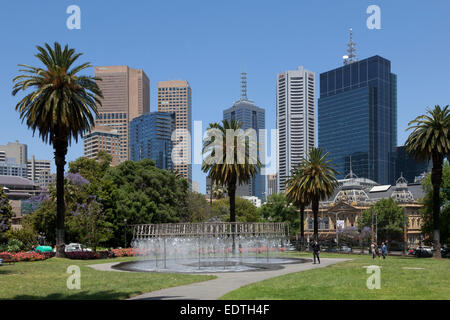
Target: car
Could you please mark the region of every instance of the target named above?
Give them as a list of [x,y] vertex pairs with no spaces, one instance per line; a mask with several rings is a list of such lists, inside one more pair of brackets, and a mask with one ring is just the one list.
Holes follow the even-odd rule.
[[349,247],[344,245],[344,247],[343,245],[340,249],[341,252],[349,253],[353,250]]
[[420,246],[412,250],[412,255],[414,255],[417,257],[432,257],[433,255],[433,250],[431,247],[421,246]]
[[88,251],[88,252],[92,251],[92,250],[80,244],[76,243],[71,243],[65,246],[65,252],[71,252],[84,251]]
[[450,258],[450,248],[446,247],[441,247],[441,256],[444,258]]

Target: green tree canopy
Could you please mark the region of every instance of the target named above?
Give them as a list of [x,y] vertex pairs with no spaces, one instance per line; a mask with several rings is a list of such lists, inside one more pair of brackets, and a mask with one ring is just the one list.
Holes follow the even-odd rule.
[[378,237],[379,241],[390,240],[388,241],[397,240],[401,241],[403,236],[403,209],[397,205],[395,201],[391,198],[384,198],[375,203],[367,211],[366,209],[358,220],[358,228],[361,232],[364,227],[372,227],[372,209],[374,213],[374,225],[375,223],[375,213],[377,216],[377,225]]
[[[261,219],[259,212],[254,204],[248,200],[244,199],[240,197],[236,197],[236,221],[241,222],[259,222]],[[224,222],[229,222],[229,200],[225,198],[214,201],[212,206],[213,212],[213,216],[219,219]]]
[[281,193],[273,194],[267,197],[267,201],[260,208],[260,214],[266,221],[273,222],[288,222],[289,228],[291,234],[295,234],[298,232],[299,224],[299,216],[298,212],[294,206],[290,203],[285,194]]

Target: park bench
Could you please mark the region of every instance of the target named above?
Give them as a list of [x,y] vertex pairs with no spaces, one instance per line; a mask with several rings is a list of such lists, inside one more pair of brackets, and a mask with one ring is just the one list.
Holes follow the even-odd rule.
[[0,254],[0,259],[2,260],[2,264],[3,263],[13,264],[14,262],[14,261],[11,257],[10,255]]

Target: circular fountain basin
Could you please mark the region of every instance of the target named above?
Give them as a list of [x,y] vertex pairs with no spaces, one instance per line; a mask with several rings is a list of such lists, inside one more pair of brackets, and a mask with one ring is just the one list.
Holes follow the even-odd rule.
[[112,267],[114,269],[137,272],[154,272],[177,273],[212,273],[235,272],[264,271],[282,269],[284,264],[296,264],[310,262],[312,259],[293,258],[271,257],[267,259],[262,257],[256,258],[244,257],[229,257],[225,259],[224,257],[217,257],[200,260],[187,258],[182,259],[150,260],[140,260],[121,263]]

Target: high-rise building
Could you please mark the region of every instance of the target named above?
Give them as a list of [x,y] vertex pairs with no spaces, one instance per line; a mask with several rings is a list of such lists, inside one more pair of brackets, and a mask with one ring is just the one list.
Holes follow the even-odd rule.
[[276,174],[271,174],[267,175],[267,182],[268,186],[267,190],[267,195],[269,196],[277,193],[277,178]]
[[388,184],[395,180],[394,176],[394,155],[397,135],[396,128],[396,112],[397,108],[396,87],[396,75],[391,72],[391,65],[390,61],[379,56],[375,56],[359,61],[348,62],[342,67],[320,74],[320,97],[318,105],[319,147],[329,154],[330,159],[334,162],[339,173],[338,178],[344,178],[349,172],[350,156],[353,171],[358,177],[371,179],[381,184]]
[[171,138],[175,125],[175,113],[163,112],[150,112],[132,120],[130,124],[130,160],[137,161],[144,159],[151,159],[155,162],[155,166],[161,169],[172,170],[173,166],[171,155],[172,151],[172,143]]
[[277,115],[276,120],[278,132],[278,153],[277,178],[278,192],[284,192],[285,188],[285,183],[291,172],[306,156],[310,148],[315,147],[315,74],[299,66],[297,70],[287,71],[277,74],[277,90],[276,94],[277,104]]
[[[258,159],[261,159],[260,149],[260,147],[266,142],[260,140],[260,130],[265,129],[265,110],[255,105],[255,103],[247,98],[247,77],[246,73],[241,73],[241,98],[233,104],[233,106],[223,111],[223,119],[229,121],[235,120],[241,123],[241,129],[246,130],[251,129],[255,130],[258,145],[257,152]],[[236,195],[241,197],[246,196],[255,196],[264,201],[266,195],[265,192],[265,178],[260,171],[251,179],[251,181],[247,184],[238,185],[236,189]]]
[[[405,146],[397,146],[395,154],[395,174],[394,178],[395,180],[403,176],[409,183],[413,183],[416,179],[418,177],[425,172],[426,173],[430,171],[432,166],[432,161],[417,161],[407,153]],[[392,185],[396,181],[391,181]]]
[[3,151],[5,160],[6,161],[10,163],[13,163],[21,165],[26,165],[28,160],[27,155],[27,145],[25,144],[21,144],[17,141],[15,142],[10,142],[9,141],[7,145],[0,145],[0,152]]
[[192,115],[191,88],[188,82],[183,80],[170,80],[158,82],[158,112],[175,112],[175,129],[177,133],[173,142],[173,150],[172,155],[176,158],[172,159],[174,164],[174,170],[181,174],[184,178],[188,180],[190,187],[192,184],[192,167],[190,135],[192,131],[191,127],[192,119]]
[[102,105],[98,107],[99,116],[96,120],[96,125],[102,125],[110,127],[117,130],[120,137],[120,142],[119,163],[129,159],[129,122],[135,118],[150,111],[150,83],[149,79],[142,69],[133,69],[126,66],[100,66],[95,68],[95,76],[103,80],[97,82],[103,94]]
[[40,178],[41,174],[46,175],[50,175],[51,164],[51,160],[36,160],[34,154],[27,162],[27,178],[35,183],[37,183]]
[[90,130],[92,131],[84,136],[84,156],[90,159],[96,159],[99,152],[103,151],[107,153],[112,156],[111,166],[115,166],[119,164],[120,158],[120,152],[121,150],[120,145],[121,137],[119,133],[118,134],[118,129],[114,129],[114,127],[110,127],[101,125],[98,125]]

